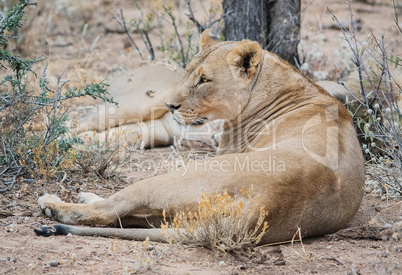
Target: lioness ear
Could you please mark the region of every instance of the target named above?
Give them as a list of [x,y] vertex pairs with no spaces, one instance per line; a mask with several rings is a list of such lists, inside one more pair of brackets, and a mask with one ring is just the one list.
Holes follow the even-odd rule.
[[206,47],[210,46],[219,42],[212,34],[210,30],[211,29],[208,29],[204,30],[201,36],[200,42],[200,46],[201,50]]
[[257,71],[258,64],[260,63],[262,56],[262,49],[258,43],[248,40],[242,40],[236,45],[230,53],[228,53],[227,58],[229,65],[233,66],[237,73],[246,77],[250,80],[254,77]]

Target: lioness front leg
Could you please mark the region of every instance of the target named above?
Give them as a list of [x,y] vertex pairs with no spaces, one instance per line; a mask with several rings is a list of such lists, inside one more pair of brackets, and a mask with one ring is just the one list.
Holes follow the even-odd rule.
[[[87,201],[80,201],[86,203],[82,204],[66,203],[55,195],[45,194],[38,199],[39,206],[42,211],[46,216],[54,218],[64,223],[69,224],[80,224],[101,225],[105,225],[114,224],[116,219],[116,213],[114,213],[106,206],[109,204],[101,203],[105,200],[95,195],[98,200],[90,203]],[[98,214],[102,213],[102,215]]]
[[[178,211],[195,211],[200,200],[205,191],[209,194],[216,192],[221,192],[226,189],[231,196],[237,193],[242,187],[249,188],[254,180],[262,180],[255,178],[266,177],[258,174],[246,175],[238,171],[227,172],[225,171],[206,171],[203,177],[199,177],[199,168],[203,169],[203,162],[195,162],[199,165],[191,165],[187,171],[179,171],[153,177],[149,178],[133,184],[118,192],[106,199],[89,204],[84,204],[64,203],[58,198],[47,194],[39,198],[39,206],[47,216],[54,218],[64,223],[71,224],[102,225],[106,225],[113,224],[118,226],[121,222],[123,226],[133,226],[150,227],[151,225],[156,227],[160,226],[163,219],[162,213],[165,209],[167,216],[173,216]],[[216,157],[217,161],[223,157]]]

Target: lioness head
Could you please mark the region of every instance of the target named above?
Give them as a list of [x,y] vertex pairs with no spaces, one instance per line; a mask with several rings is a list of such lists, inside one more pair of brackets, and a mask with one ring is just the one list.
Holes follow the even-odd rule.
[[200,44],[201,50],[187,66],[187,76],[178,86],[170,97],[166,100],[166,104],[178,122],[187,125],[201,125],[210,120],[221,119],[234,120],[249,101],[262,58],[262,50],[258,43],[247,40],[243,40],[240,42],[220,42],[211,36],[208,29],[202,33]]

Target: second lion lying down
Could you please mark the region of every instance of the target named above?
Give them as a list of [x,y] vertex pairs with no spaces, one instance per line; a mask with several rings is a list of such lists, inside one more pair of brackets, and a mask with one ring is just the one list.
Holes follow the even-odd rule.
[[[262,50],[258,43],[247,40],[239,42],[218,42],[205,31],[201,39],[201,51],[187,67],[187,76],[175,89],[166,102],[175,119],[184,125],[198,125],[217,119],[225,120],[224,129],[215,158],[192,162],[186,171],[178,170],[170,173],[149,178],[133,184],[105,199],[87,193],[81,195],[79,204],[62,202],[58,197],[46,194],[39,198],[39,206],[46,215],[67,224],[104,225],[115,225],[145,227],[160,226],[165,210],[167,216],[173,217],[176,212],[194,210],[205,191],[209,194],[226,190],[232,196],[242,188],[252,189],[268,213],[267,220],[269,227],[261,242],[268,243],[290,240],[300,226],[303,237],[329,234],[347,226],[359,207],[363,195],[364,175],[364,162],[350,116],[343,105],[289,64],[274,54]],[[61,226],[56,227],[59,232],[70,233],[127,237],[137,240],[145,240],[148,236],[151,241],[162,241],[161,229],[110,229],[105,233],[100,229]],[[270,158],[282,163],[279,170],[266,165]]]

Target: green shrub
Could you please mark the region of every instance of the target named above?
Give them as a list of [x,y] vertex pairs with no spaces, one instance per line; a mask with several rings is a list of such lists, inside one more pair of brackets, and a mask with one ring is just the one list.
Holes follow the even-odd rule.
[[25,7],[37,5],[29,0],[21,0],[7,11],[4,17],[0,16],[0,66],[11,73],[0,82],[0,184],[6,187],[0,191],[11,189],[16,180],[41,177],[50,178],[72,165],[78,154],[73,148],[73,144],[81,141],[77,138],[73,138],[69,135],[68,120],[66,101],[73,98],[88,96],[101,99],[108,102],[117,104],[108,94],[106,90],[107,83],[92,84],[86,85],[82,89],[72,88],[65,90],[63,88],[68,81],[62,81],[61,78],[64,71],[59,75],[56,88],[51,88],[46,77],[47,65],[37,83],[37,75],[33,70],[33,65],[44,60],[43,56],[32,58],[23,58],[7,50],[8,39],[17,38],[9,34],[15,33],[22,26]]

